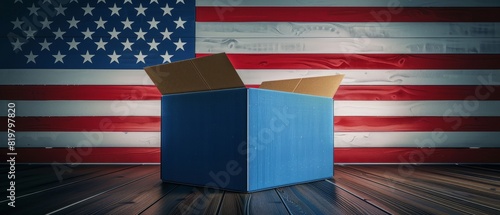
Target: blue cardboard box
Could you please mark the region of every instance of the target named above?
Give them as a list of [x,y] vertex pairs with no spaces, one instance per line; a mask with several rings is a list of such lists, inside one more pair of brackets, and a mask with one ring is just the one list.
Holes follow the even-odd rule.
[[[325,179],[333,177],[333,102],[332,97],[339,85],[343,75],[277,81],[263,82],[260,89],[246,89],[224,53],[201,58],[145,68],[145,70],[162,93],[161,108],[162,121],[161,128],[161,179],[166,182],[218,188],[226,190],[242,192],[251,192],[283,186]],[[224,76],[222,82],[217,76]]]

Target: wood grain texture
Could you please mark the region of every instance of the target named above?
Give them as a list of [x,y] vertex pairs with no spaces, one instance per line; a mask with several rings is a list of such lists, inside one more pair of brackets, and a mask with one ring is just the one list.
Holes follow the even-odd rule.
[[[8,207],[5,200],[1,201],[0,214],[158,214],[390,214],[498,214],[500,210],[500,165],[427,165],[402,164],[398,165],[336,165],[334,179],[273,189],[249,194],[217,191],[217,190],[163,183],[159,178],[159,166],[91,166],[83,165],[75,166],[62,185],[50,182],[52,176],[42,173],[51,171],[51,165],[29,166],[19,165],[19,176],[27,177],[15,188],[21,190],[32,187],[39,191],[23,196],[17,196],[15,209]],[[37,178],[36,175],[45,175],[47,179]]]
[[139,214],[215,214],[219,207],[221,200],[223,192],[219,190],[209,189],[194,187],[182,186],[178,186],[165,196],[161,198],[156,202]]
[[140,180],[98,196],[89,200],[57,212],[56,214],[138,214],[158,200],[173,190],[178,185],[163,183],[160,179],[160,173],[155,173]]
[[249,214],[290,214],[290,213],[278,195],[275,190],[268,190],[266,191],[258,192],[251,194],[251,198],[249,200],[248,207]]
[[225,192],[222,200],[218,214],[223,215],[244,214],[249,214],[249,204],[251,196],[251,194],[239,193],[229,192]]
[[278,188],[276,190],[285,204],[292,214],[388,214],[382,210],[362,200],[343,190],[336,187],[332,184],[325,181],[321,181],[307,184],[288,187]]
[[437,201],[430,200],[428,194],[416,192],[408,192],[410,189],[403,189],[389,181],[372,181],[365,177],[360,178],[355,175],[349,174],[345,172],[343,167],[338,167],[332,182],[369,202],[382,208],[386,209],[393,214],[447,214],[464,213],[459,209],[451,208],[446,204],[442,204],[438,201],[447,201],[446,198],[442,198]]
[[[500,212],[500,195],[497,190],[500,185],[498,178],[498,173],[496,176],[489,173],[488,176],[480,175],[475,175],[474,171],[467,171],[460,173],[458,168],[441,167],[439,166],[422,169],[413,168],[413,171],[399,171],[394,168],[381,167],[370,169],[368,173],[367,167],[356,167],[341,169],[352,174],[360,175],[365,179],[381,182],[388,179],[396,186],[404,186],[406,190],[410,190],[413,194],[420,192],[425,193],[438,201],[445,203],[449,206],[461,210],[466,213],[471,213],[476,214],[480,213],[487,214],[496,214]],[[455,171],[451,175],[445,171]]]
[[[139,168],[130,168],[125,170],[103,175],[89,180],[85,180],[74,183],[67,186],[56,187],[45,192],[40,192],[21,198],[17,198],[15,211],[19,214],[44,214],[58,211],[70,205],[82,202],[122,186],[124,186],[136,180],[146,177],[159,171],[158,167],[150,166],[146,166]],[[0,213],[7,214],[13,209],[10,208],[5,208],[7,204],[1,204]]]

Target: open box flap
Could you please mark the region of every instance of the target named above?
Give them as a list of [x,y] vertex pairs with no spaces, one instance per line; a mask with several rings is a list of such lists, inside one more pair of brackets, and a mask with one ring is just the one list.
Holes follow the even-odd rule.
[[293,79],[272,81],[266,81],[261,83],[260,88],[281,91],[312,95],[333,98],[345,74],[338,74],[340,75],[325,76],[306,78]]
[[221,53],[199,58],[158,65],[145,68],[145,71],[162,94],[171,94],[187,92],[191,92],[212,90],[243,87],[245,86],[227,57],[224,53]]

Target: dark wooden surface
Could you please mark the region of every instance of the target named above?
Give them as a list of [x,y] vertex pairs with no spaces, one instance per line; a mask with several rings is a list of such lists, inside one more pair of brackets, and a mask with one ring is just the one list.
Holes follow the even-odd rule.
[[[16,208],[7,207],[6,193],[7,185],[3,178],[0,187],[3,196],[0,202],[0,214],[500,214],[500,165],[355,165],[335,166],[335,175],[332,179],[268,190],[250,194],[227,192],[219,190],[164,183],[160,181],[160,167],[153,165],[82,165],[71,167],[71,172],[67,172],[59,179],[51,165],[22,165],[18,164],[16,175]],[[5,167],[1,169],[2,178],[6,177]]]

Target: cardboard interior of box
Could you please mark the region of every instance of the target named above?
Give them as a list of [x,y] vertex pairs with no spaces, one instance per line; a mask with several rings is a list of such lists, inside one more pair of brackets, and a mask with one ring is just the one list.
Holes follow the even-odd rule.
[[[221,53],[204,57],[148,67],[145,70],[162,95],[189,92],[205,91],[222,89],[237,88],[244,88],[245,86],[225,53]],[[332,98],[336,92],[344,76],[343,74],[336,75],[283,80],[265,81],[260,86],[261,89],[265,89],[312,95]]]

